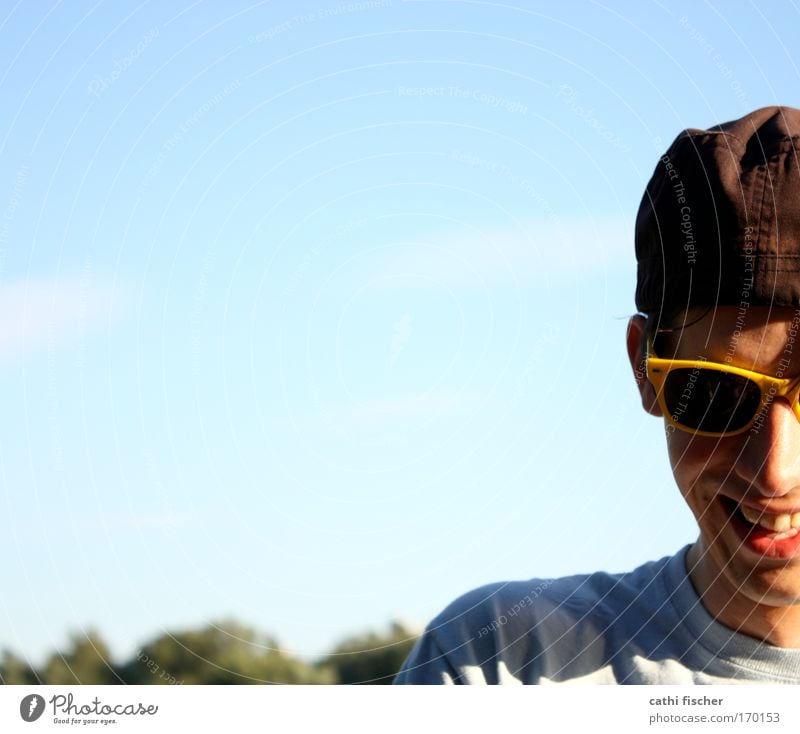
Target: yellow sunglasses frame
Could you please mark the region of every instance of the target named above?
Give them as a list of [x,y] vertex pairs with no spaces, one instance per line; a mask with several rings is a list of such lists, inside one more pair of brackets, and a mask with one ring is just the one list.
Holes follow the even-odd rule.
[[[660,358],[655,355],[651,339],[648,339],[646,360],[647,378],[655,389],[658,403],[667,422],[676,429],[698,436],[721,437],[738,435],[751,429],[768,404],[777,396],[786,398],[789,403],[796,418],[800,421],[800,375],[792,378],[780,378],[734,366],[702,360],[675,360]],[[721,432],[700,431],[681,424],[667,407],[663,387],[668,374],[674,369],[697,369],[710,370],[746,378],[756,384],[761,392],[759,405],[752,418],[746,425],[738,429]]]

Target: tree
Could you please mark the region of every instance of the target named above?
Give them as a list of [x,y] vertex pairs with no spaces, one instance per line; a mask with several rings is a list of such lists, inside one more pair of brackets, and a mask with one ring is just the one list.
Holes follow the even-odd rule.
[[113,664],[107,646],[95,631],[73,634],[64,649],[54,651],[39,670],[6,649],[0,657],[0,684],[110,684],[121,683],[147,685],[156,684],[333,684],[390,683],[414,644],[416,636],[399,623],[393,623],[385,634],[372,632],[343,640],[329,655],[312,665],[283,651],[274,638],[257,633],[254,629],[231,621],[224,621],[201,628],[177,632],[165,632],[147,643],[123,665]]
[[138,684],[248,684],[271,683],[335,683],[334,673],[323,667],[313,667],[281,651],[276,640],[258,634],[251,628],[229,621],[209,625],[203,629],[164,634],[145,645],[123,669],[122,674],[127,683]]
[[40,682],[34,669],[31,665],[8,650],[3,650],[0,660],[0,682],[7,685],[30,684],[36,684]]
[[331,654],[323,659],[320,664],[335,671],[339,683],[350,684],[390,684],[414,645],[417,636],[398,622],[393,622],[390,626],[388,633],[382,634],[371,632],[365,635],[356,636],[345,640],[337,646]]
[[113,684],[121,682],[111,660],[108,648],[97,632],[91,630],[85,633],[75,633],[71,635],[69,647],[63,651],[55,651],[37,673],[43,684],[50,685],[77,684]]

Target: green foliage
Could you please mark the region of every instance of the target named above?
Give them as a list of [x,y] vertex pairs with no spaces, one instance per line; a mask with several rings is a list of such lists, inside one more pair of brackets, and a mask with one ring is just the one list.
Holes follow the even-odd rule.
[[192,684],[329,683],[333,681],[329,671],[315,669],[281,651],[275,641],[267,637],[261,637],[252,629],[233,622],[210,625],[204,629],[173,634],[167,633],[146,644],[126,667],[124,675],[126,682],[140,684]]
[[411,650],[415,641],[415,635],[400,624],[396,622],[391,625],[388,634],[371,633],[350,638],[339,644],[330,655],[323,660],[323,664],[335,670],[339,684],[390,684]]
[[78,684],[112,684],[120,682],[111,662],[108,648],[96,632],[90,631],[83,635],[73,634],[70,641],[71,648],[53,653],[40,671],[36,671],[42,682],[49,685]]
[[110,684],[121,683],[146,685],[207,684],[271,684],[390,683],[413,645],[413,636],[399,624],[393,624],[387,634],[370,633],[345,640],[329,655],[315,664],[307,663],[281,650],[273,638],[261,635],[251,628],[229,621],[193,630],[163,633],[145,644],[130,660],[118,666],[111,661],[108,648],[96,632],[72,635],[64,649],[53,652],[41,668],[35,668],[9,651],[4,651],[0,657],[0,684]]
[[40,682],[33,667],[23,660],[7,650],[3,650],[0,660],[0,683],[10,685],[31,684],[35,684]]

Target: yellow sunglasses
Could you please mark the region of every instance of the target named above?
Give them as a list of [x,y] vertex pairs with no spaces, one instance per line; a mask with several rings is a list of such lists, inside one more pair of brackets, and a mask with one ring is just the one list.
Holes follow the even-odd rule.
[[669,424],[676,428],[696,435],[718,437],[740,434],[750,429],[774,397],[779,396],[787,399],[800,422],[800,377],[780,378],[728,365],[701,360],[670,360],[657,357],[653,350],[652,342],[648,339],[647,352],[647,376],[656,391],[658,402]]

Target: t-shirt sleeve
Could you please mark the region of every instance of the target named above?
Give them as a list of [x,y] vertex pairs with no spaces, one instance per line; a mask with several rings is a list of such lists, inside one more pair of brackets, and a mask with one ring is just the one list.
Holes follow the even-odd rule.
[[428,629],[417,642],[392,683],[397,685],[416,684],[442,684],[449,685],[462,683],[460,677],[447,658],[436,639],[434,632]]

